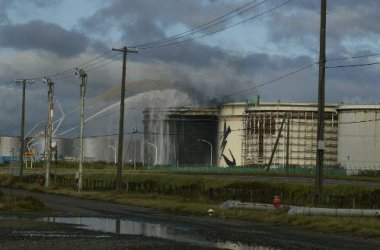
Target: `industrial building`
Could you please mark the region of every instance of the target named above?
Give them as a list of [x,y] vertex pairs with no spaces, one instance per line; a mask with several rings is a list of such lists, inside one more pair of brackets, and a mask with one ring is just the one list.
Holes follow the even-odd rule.
[[[312,167],[316,165],[317,104],[309,103],[290,103],[272,102],[256,103],[242,102],[225,104],[217,108],[181,107],[158,109],[147,109],[143,111],[144,136],[140,138],[134,134],[125,139],[123,159],[125,163],[136,162],[151,165],[210,165],[223,167],[267,165],[270,161],[272,166],[285,166],[288,161],[289,166]],[[325,106],[325,139],[324,166],[341,166],[354,173],[361,169],[367,168],[371,169],[380,168],[380,105],[344,105],[333,104]],[[88,162],[103,161],[111,163],[116,163],[117,143],[117,137],[92,137],[84,138],[84,159]],[[57,155],[59,160],[78,160],[79,154],[79,138],[54,138],[53,140],[57,146]],[[19,145],[19,137],[0,136],[0,163],[12,159],[18,159]],[[45,139],[41,137],[27,138],[26,149],[35,151],[38,158],[44,155]]]

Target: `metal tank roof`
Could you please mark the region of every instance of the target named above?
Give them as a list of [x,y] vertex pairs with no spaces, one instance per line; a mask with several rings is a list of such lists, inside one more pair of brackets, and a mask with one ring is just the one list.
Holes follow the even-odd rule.
[[338,111],[359,111],[380,110],[380,105],[366,104],[359,104],[361,105],[354,104],[350,104],[352,105],[339,105],[337,108]]
[[[293,103],[271,102],[262,102],[257,106],[247,106],[247,102],[240,102],[236,103],[229,103],[222,105],[221,112],[221,116],[238,115],[242,115],[246,111],[255,111],[259,112],[272,111],[317,111],[318,108],[317,103]],[[338,106],[337,104],[325,104],[325,112],[335,112]]]
[[144,116],[144,120],[155,120],[170,119],[170,116],[176,116],[174,115],[185,116],[195,116],[193,117],[200,116],[218,116],[219,114],[219,109],[207,107],[171,107],[167,108],[148,108],[143,111]]

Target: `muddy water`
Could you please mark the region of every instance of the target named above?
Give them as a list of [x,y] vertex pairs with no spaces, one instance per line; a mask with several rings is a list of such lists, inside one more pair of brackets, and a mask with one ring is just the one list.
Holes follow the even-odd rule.
[[263,250],[276,249],[269,247],[243,244],[239,242],[226,241],[222,241],[218,239],[211,241],[194,234],[190,229],[182,227],[178,227],[170,225],[157,224],[123,219],[110,218],[90,217],[43,217],[42,221],[54,222],[56,223],[73,224],[78,228],[96,231],[111,233],[131,235],[142,235],[152,237],[165,239],[197,245],[220,248],[221,249],[246,250]]

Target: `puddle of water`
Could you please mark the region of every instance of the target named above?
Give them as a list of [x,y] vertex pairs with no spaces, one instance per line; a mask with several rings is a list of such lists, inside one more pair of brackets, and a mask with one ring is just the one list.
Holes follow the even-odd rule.
[[52,222],[57,223],[72,224],[79,228],[96,231],[120,234],[133,235],[140,235],[171,240],[179,242],[183,242],[208,247],[213,247],[222,249],[243,250],[273,250],[276,249],[262,246],[255,246],[244,244],[237,242],[226,241],[212,242],[194,235],[190,232],[183,228],[176,228],[172,226],[166,225],[135,221],[123,219],[92,217],[43,217],[42,221]]
[[59,233],[61,232],[47,231],[19,231],[16,230],[12,231],[12,234],[15,235],[27,237],[39,237],[62,238],[74,238],[78,237],[82,238],[84,237],[95,238],[108,238],[111,236],[107,235],[90,236],[82,235],[78,235],[66,234],[65,232]]

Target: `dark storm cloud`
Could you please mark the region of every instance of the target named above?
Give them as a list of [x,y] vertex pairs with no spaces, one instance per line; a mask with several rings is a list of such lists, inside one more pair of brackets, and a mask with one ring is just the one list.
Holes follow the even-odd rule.
[[189,27],[193,27],[208,21],[223,14],[224,14],[242,3],[208,3],[208,1],[167,0],[165,2],[152,0],[129,1],[119,0],[113,2],[107,7],[96,12],[93,16],[82,20],[82,24],[85,29],[95,32],[104,33],[110,31],[110,27],[117,27],[122,34],[122,42],[131,45],[138,44],[158,39],[165,38],[165,29],[172,25],[181,24]]
[[[163,63],[169,65],[165,68],[167,77],[175,80],[174,86],[180,90],[184,90],[197,100],[210,100],[217,96],[224,95],[254,86],[254,83],[269,79],[275,75],[279,75],[287,70],[291,70],[312,63],[311,57],[302,57],[290,58],[262,53],[253,53],[246,55],[236,55],[229,52],[220,47],[207,45],[196,40],[192,42],[161,48],[142,50],[140,54],[130,57],[130,61],[150,63],[153,68],[155,63]],[[143,1],[114,1],[107,7],[99,11],[89,18],[82,20],[82,25],[85,30],[106,33],[110,27],[117,27],[117,31],[121,33],[121,41],[129,46],[153,40],[165,38],[168,27],[179,24],[189,28],[197,26],[237,8],[246,2],[233,2],[207,1],[168,1],[164,4],[151,0]],[[252,95],[252,91],[247,94],[240,94],[236,100]]]
[[237,57],[231,59],[229,64],[234,67],[237,72],[250,75],[255,74],[255,72],[275,72],[280,71],[284,69],[294,69],[314,63],[311,57],[306,56],[290,57],[270,55],[262,53],[254,53],[256,54],[251,54],[247,56]]
[[8,10],[13,9],[17,9],[22,8],[24,9],[26,4],[29,4],[36,7],[40,8],[44,8],[53,6],[60,2],[58,1],[60,0],[17,0],[19,1],[11,0],[1,0],[0,3],[0,25],[3,24],[10,24],[10,21],[8,15]]
[[86,50],[89,42],[88,38],[79,32],[66,30],[55,24],[48,23],[41,21],[32,21],[26,24],[8,25],[0,26],[0,46],[4,48],[12,48],[21,50],[36,49],[45,50],[63,57],[68,57],[75,56]]
[[[190,93],[194,99],[203,100],[249,88],[258,83],[262,83],[310,64],[315,61],[319,50],[319,23],[320,1],[296,1],[262,18],[263,24],[268,27],[269,43],[277,48],[294,49],[287,54],[304,54],[308,56],[287,56],[264,53],[233,54],[220,47],[207,45],[198,40],[180,45],[139,51],[142,53],[129,57],[130,63],[141,62],[147,65],[146,69],[155,68],[156,75],[143,72],[140,77],[159,78],[163,76],[173,80],[175,87]],[[84,31],[106,37],[120,37],[118,44],[131,46],[160,39],[182,30],[197,26],[238,7],[247,2],[223,1],[201,1],[169,0],[164,2],[152,0],[131,1],[114,0],[106,7],[97,11],[93,16],[81,20],[81,27]],[[364,5],[362,1],[350,0],[336,0],[328,2],[328,51],[330,58],[353,53],[343,43],[344,39],[371,34],[377,36],[376,13],[379,8],[378,1],[370,0]],[[315,101],[318,71],[316,67],[259,89],[269,100],[283,99],[309,101]],[[373,86],[376,81],[373,73],[364,78],[357,75],[356,77],[336,71],[328,71],[330,88],[336,88],[346,82],[350,85],[366,82],[366,86]],[[349,99],[354,91],[352,87],[346,91],[328,92],[331,100]],[[93,50],[104,51],[108,46],[100,40],[96,42],[92,40],[89,45]],[[252,95],[252,91],[240,95],[235,100],[239,101]],[[301,47],[304,51],[299,53]]]
[[[380,8],[380,1],[376,0],[361,1],[353,0],[336,0],[332,1],[328,1],[327,10],[327,42],[330,50],[345,50],[344,42],[357,39],[358,40],[363,39],[375,41],[378,40],[380,33],[380,27],[378,24],[378,15]],[[300,1],[286,7],[288,11],[279,11],[268,17],[269,32],[269,36],[272,42],[276,43],[281,42],[288,42],[290,45],[295,43],[311,51],[316,52],[313,48],[318,47],[320,18],[320,4],[315,3],[319,1]]]
[[229,57],[227,52],[217,47],[212,47],[204,45],[198,43],[194,43],[190,46],[182,45],[171,46],[169,47],[152,49],[148,51],[141,51],[140,55],[136,56],[134,60],[151,61],[157,60],[164,61],[170,63],[178,63],[185,64],[197,67],[203,67],[210,66],[219,61],[225,59]]
[[53,6],[59,3],[61,1],[59,0],[24,0],[24,1],[32,4],[36,6],[37,7],[43,7],[41,8]]
[[10,22],[8,16],[7,12],[8,8],[10,8],[13,2],[10,0],[4,0],[0,1],[0,25],[2,24],[6,24]]

